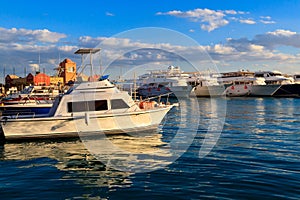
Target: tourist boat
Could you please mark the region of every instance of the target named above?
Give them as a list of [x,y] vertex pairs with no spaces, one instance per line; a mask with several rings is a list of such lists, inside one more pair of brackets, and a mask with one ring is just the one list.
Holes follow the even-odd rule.
[[203,97],[212,97],[225,96],[234,97],[243,96],[247,96],[250,94],[252,83],[251,85],[252,80],[249,76],[250,72],[240,71],[236,72],[231,72],[219,74],[215,74],[211,73],[212,74],[201,75],[198,80],[198,85],[194,87],[191,93],[192,96]]
[[189,74],[183,72],[180,68],[180,67],[169,66],[167,70],[152,70],[148,73],[142,75],[136,80],[136,84],[138,88],[137,90],[139,95],[145,97],[151,97],[168,93],[172,92],[174,96],[179,97],[188,97],[193,87],[190,85],[188,83]]
[[292,78],[283,76],[281,72],[275,71],[260,71],[254,73],[255,82],[253,83],[252,88],[250,95],[251,96],[262,96],[283,97],[289,97],[300,96],[300,86],[299,84],[295,84],[294,80]]
[[224,95],[225,87],[218,82],[218,76],[217,74],[209,73],[210,74],[205,74],[199,75],[199,77],[197,79],[196,84],[193,88],[190,94],[190,96],[205,97],[216,97]]
[[27,115],[11,116],[4,116],[1,120],[1,130],[6,140],[34,138],[77,137],[79,133],[85,135],[106,133],[111,134],[133,132],[150,129],[156,129],[166,114],[173,106],[173,105],[142,101],[138,103],[133,100],[127,92],[118,89],[105,78],[95,82],[84,82],[77,84],[70,88],[67,93],[59,96],[55,101],[49,113],[44,115],[32,116]]

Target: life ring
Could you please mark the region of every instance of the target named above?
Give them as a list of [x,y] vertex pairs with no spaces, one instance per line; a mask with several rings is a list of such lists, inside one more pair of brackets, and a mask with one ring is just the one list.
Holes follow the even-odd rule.
[[244,88],[246,91],[248,89],[247,85],[245,85]]
[[231,88],[233,90],[236,88],[232,85]]

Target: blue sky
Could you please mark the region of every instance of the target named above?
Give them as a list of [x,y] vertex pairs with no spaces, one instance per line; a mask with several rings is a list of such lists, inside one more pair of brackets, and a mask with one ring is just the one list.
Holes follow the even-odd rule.
[[[106,59],[111,60],[103,65],[113,62],[128,68],[137,66],[129,66],[128,57],[120,54],[128,51],[128,46],[134,45],[140,48],[155,48],[156,52],[152,51],[150,56],[141,55],[135,51],[135,57],[131,55],[130,59],[140,59],[139,62],[129,62],[134,65],[141,63],[158,68],[173,64],[166,52],[177,53],[183,57],[188,57],[194,65],[200,66],[200,58],[198,50],[206,52],[218,70],[223,71],[229,71],[242,69],[257,70],[278,70],[288,73],[300,72],[300,1],[266,0],[173,0],[168,1],[106,0],[74,2],[68,1],[2,1],[0,8],[0,69],[2,73],[5,65],[6,74],[15,70],[18,75],[23,76],[25,66],[27,73],[37,69],[38,59],[40,55],[40,66],[48,73],[54,73],[52,69],[57,65],[58,59],[67,57],[79,63],[80,59],[73,54],[76,49],[84,47],[94,47],[109,38],[115,45],[103,46],[103,56],[118,55],[118,62],[114,62],[111,57]],[[142,27],[154,27],[166,29],[165,33],[152,32],[149,28],[142,34],[131,31]],[[187,37],[188,42],[192,40],[197,43],[198,47],[193,44],[190,48],[183,48],[185,40],[177,41],[178,34],[182,34]],[[158,50],[163,46],[163,52]],[[175,31],[173,35],[170,31]]]

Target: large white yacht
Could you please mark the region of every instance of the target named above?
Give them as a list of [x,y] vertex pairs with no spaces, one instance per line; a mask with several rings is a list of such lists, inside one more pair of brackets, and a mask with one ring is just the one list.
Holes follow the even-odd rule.
[[173,93],[176,97],[188,97],[192,89],[192,86],[188,84],[187,79],[189,78],[189,74],[188,73],[184,73],[180,68],[180,67],[169,66],[167,70],[152,70],[148,73],[141,75],[136,81],[137,86],[139,95],[146,97],[157,96],[163,94],[169,93]]
[[250,95],[251,96],[294,96],[295,91],[293,91],[295,86],[294,87],[294,82],[292,78],[287,77],[283,76],[281,72],[277,71],[258,71],[260,72],[255,72],[254,75],[255,81],[253,82],[252,89]]
[[191,96],[204,97],[209,97],[222,96],[224,92],[225,89],[223,85],[219,84],[218,79],[219,75],[211,73],[207,74],[200,74],[197,79],[197,84],[193,88],[190,94]]
[[251,77],[248,75],[252,73],[251,72],[239,71],[237,72],[231,72],[219,74],[213,74],[213,73],[200,76],[198,86],[194,87],[190,95],[194,95],[198,97],[206,97],[229,96],[248,96],[251,90],[251,82],[253,81]]

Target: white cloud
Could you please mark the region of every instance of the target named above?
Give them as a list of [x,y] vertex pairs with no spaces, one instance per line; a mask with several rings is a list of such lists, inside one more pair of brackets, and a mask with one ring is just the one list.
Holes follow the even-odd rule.
[[30,68],[31,66],[31,71],[33,71],[34,72],[39,70],[40,68],[38,64],[29,64]]
[[70,46],[64,45],[65,46],[60,46],[56,47],[58,48],[58,50],[66,52],[74,52],[80,47],[73,45],[74,46]]
[[271,17],[269,16],[260,16],[261,19],[267,20],[271,20]]
[[260,16],[260,20],[259,21],[264,24],[275,24],[276,22],[272,20],[273,19],[269,16]]
[[260,20],[261,23],[266,24],[275,24],[277,22],[273,21]]
[[256,22],[254,20],[250,19],[240,19],[239,22],[245,24],[256,24]]
[[53,32],[50,31],[46,29],[31,30],[22,28],[20,29],[14,28],[8,29],[0,27],[0,36],[1,34],[0,42],[11,42],[30,43],[38,42],[53,43],[57,42],[60,40],[67,37],[66,36],[66,35],[61,33]]
[[264,46],[254,44],[250,44],[249,49],[252,51],[259,52],[263,52],[264,50]]
[[293,36],[298,34],[295,32],[293,32],[289,30],[278,29],[278,30],[271,32],[266,33],[269,35],[280,36],[286,36],[288,37]]
[[105,15],[107,16],[111,16],[111,17],[116,15],[110,12],[106,12]]
[[186,18],[190,19],[192,21],[199,22],[201,23],[200,27],[202,27],[200,28],[209,32],[214,30],[229,23],[229,21],[224,18],[225,16],[225,12],[229,13],[227,12],[233,13],[233,11],[218,11],[207,9],[208,8],[203,9],[197,8],[199,9],[190,10],[185,12],[177,10],[175,10],[163,13],[164,12],[158,12],[157,15],[168,15],[177,17]]
[[282,46],[287,46],[296,48],[300,48],[300,34],[289,30],[288,30],[279,29],[274,31],[265,33],[266,34],[258,34],[251,40],[250,40],[246,38],[234,39],[229,39],[228,41],[228,45],[232,46],[242,51],[251,44],[259,45],[262,46],[267,49],[273,50],[277,47]]
[[[167,15],[176,17],[189,19],[189,20],[193,22],[200,23],[200,28],[203,30],[210,32],[219,28],[227,25],[232,21],[250,25],[255,24],[256,24],[258,20],[250,19],[243,19],[242,16],[250,14],[249,12],[240,11],[232,10],[213,10],[205,8],[204,9],[198,8],[197,9],[185,11],[178,10],[174,10],[166,12],[157,12],[156,15]],[[260,16],[262,23],[268,24],[275,23],[274,21],[271,21],[271,17],[268,16],[264,17]]]
[[236,15],[238,12],[234,10],[226,10],[224,11],[227,15],[228,14]]

